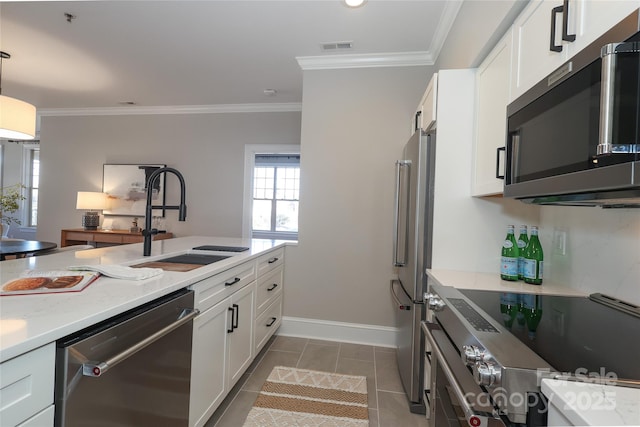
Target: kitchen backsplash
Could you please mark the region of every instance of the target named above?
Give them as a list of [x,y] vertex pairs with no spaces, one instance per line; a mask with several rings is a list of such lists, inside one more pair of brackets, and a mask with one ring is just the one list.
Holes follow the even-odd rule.
[[[545,248],[545,277],[556,283],[563,283],[589,293],[598,292],[609,295],[640,305],[640,209],[607,209],[583,207],[549,207],[541,208],[540,217],[542,236]],[[566,250],[563,256],[561,246],[556,237],[562,232],[566,232]]]

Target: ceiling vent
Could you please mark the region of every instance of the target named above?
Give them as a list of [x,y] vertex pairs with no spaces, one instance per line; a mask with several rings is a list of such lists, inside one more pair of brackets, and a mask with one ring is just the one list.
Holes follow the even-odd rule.
[[340,42],[336,42],[326,43],[321,44],[321,47],[323,51],[330,51],[343,50],[352,49],[353,47],[353,42],[351,41],[344,41]]

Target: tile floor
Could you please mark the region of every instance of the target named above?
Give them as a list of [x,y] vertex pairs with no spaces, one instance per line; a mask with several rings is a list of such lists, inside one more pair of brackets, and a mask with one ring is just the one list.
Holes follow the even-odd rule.
[[399,377],[394,349],[354,344],[299,338],[275,336],[270,341],[204,427],[241,427],[258,394],[263,383],[274,366],[286,366],[356,375],[367,375],[370,427],[429,427],[428,420],[422,415],[414,414],[409,411],[407,402]]

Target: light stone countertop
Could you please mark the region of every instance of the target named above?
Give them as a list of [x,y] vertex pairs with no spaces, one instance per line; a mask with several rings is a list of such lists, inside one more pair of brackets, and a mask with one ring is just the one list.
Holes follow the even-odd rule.
[[640,389],[607,385],[603,380],[602,384],[551,379],[542,379],[542,392],[549,400],[549,405],[553,405],[567,420],[559,420],[564,423],[568,422],[574,425],[588,426],[631,425],[640,425]]
[[133,308],[217,274],[277,247],[282,247],[288,242],[269,240],[209,237],[183,237],[152,242],[151,256],[143,257],[143,243],[92,249],[77,252],[69,251],[42,256],[0,261],[0,285],[16,278],[26,270],[48,271],[61,270],[73,265],[102,264],[131,265],[184,253],[197,246],[206,245],[247,246],[249,250],[241,253],[204,251],[199,253],[233,255],[227,259],[186,272],[165,271],[162,275],[139,281],[120,280],[102,276],[80,292],[28,295],[7,295],[0,297],[0,363]]
[[525,293],[545,295],[582,296],[588,296],[587,294],[579,290],[558,284],[544,281],[542,285],[533,285],[527,284],[522,281],[513,281],[515,282],[501,280],[499,273],[485,273],[438,269],[426,269],[428,276],[442,286],[448,286],[460,289],[469,289],[495,291],[518,293]]

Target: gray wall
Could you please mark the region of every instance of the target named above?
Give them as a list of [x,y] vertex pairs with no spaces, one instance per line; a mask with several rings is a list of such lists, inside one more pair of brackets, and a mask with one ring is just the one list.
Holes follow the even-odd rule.
[[[179,236],[192,235],[241,236],[244,169],[244,144],[300,144],[300,112],[271,112],[267,113],[235,113],[180,115],[89,116],[83,117],[43,117],[41,132],[41,194],[38,239],[59,242],[61,228],[80,228],[82,212],[75,209],[77,191],[101,191],[103,163],[159,163],[174,167],[183,173],[186,182],[188,213],[186,222],[178,222],[175,210],[167,213],[167,229]],[[167,176],[167,204],[176,204],[179,200],[178,181],[172,176]],[[122,228],[130,227],[130,218],[119,217],[115,219]]]
[[425,67],[308,71],[304,74],[301,159],[301,181],[299,235],[299,246],[287,251],[287,294],[285,300],[285,316],[374,325],[393,326],[394,322],[389,286],[392,275],[392,242],[394,167],[410,134],[410,120],[428,81],[429,70]]

